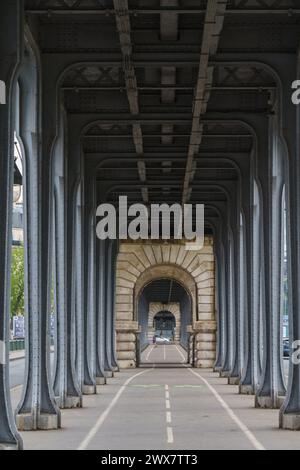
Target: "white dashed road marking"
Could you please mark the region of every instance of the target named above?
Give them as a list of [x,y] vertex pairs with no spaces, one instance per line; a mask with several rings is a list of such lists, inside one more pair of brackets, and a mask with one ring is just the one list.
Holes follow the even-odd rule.
[[167,427],[167,440],[168,444],[170,444],[174,443],[174,440],[173,431],[172,427]]
[[85,450],[98,432],[109,414],[114,407],[125,390],[128,384],[137,377],[141,375],[149,372],[154,369],[147,369],[149,370],[144,370],[134,375],[125,381],[125,382],[116,394],[106,409],[99,417],[97,421],[86,437],[79,446],[78,450]]
[[[167,435],[167,443],[170,444],[174,443],[174,440],[173,429],[170,425],[172,422],[172,416],[170,411],[166,411],[166,417],[167,429],[166,427]],[[165,388],[165,393],[166,409],[169,410],[170,410],[170,396],[169,387],[166,383]]]

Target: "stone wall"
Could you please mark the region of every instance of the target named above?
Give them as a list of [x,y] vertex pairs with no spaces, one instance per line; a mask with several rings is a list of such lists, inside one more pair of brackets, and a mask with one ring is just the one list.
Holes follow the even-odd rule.
[[193,356],[192,360],[196,367],[210,367],[214,365],[216,350],[215,293],[215,279],[213,245],[213,237],[205,237],[205,243],[201,251],[189,251],[185,249],[184,241],[174,241],[167,243],[152,240],[135,242],[131,241],[125,241],[121,243],[117,263],[116,298],[116,323],[117,357],[120,368],[131,368],[136,366],[136,354],[139,329],[137,318],[137,300],[145,285],[155,279],[166,277],[172,278],[181,283],[189,293],[192,301],[192,313],[193,323],[188,327],[191,337],[195,336]]

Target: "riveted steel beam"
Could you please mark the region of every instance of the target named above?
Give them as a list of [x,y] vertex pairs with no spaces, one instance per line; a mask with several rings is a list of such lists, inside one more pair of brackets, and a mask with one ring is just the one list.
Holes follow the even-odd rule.
[[207,85],[212,85],[213,73],[213,69],[209,64],[209,56],[215,54],[217,50],[220,32],[222,30],[227,0],[209,0],[207,4],[207,8],[204,22],[204,26],[201,49],[197,83],[195,93],[193,107],[192,128],[188,153],[186,169],[183,187],[183,193],[182,202],[186,203],[190,194],[189,185],[194,173],[193,168],[193,163],[194,155],[198,152],[202,137],[203,127],[200,121],[201,117],[206,111],[210,92],[206,89]]

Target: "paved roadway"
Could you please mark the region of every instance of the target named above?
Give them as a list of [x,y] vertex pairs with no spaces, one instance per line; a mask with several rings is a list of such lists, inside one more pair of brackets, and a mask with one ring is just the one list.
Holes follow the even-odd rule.
[[[226,381],[210,370],[191,369],[185,363],[185,350],[175,345],[159,345],[155,347],[151,346],[143,353],[143,363],[140,369],[122,371],[113,378],[108,380],[108,385],[98,387],[98,395],[84,397],[84,409],[62,410],[63,429],[58,431],[22,433],[26,449],[86,449],[103,450],[126,449],[164,450],[217,449],[300,449],[299,433],[278,430],[278,410],[258,410],[253,407],[254,396],[239,396],[237,387],[227,385]],[[20,395],[20,389],[12,392],[13,405],[17,405]]]
[[25,360],[24,358],[20,358],[22,359],[11,360],[10,363],[9,367],[10,371],[10,384],[11,388],[13,388],[20,385],[24,382]]
[[[156,350],[153,346],[149,346],[146,351],[142,354],[142,359],[144,363],[148,366],[153,362],[160,362],[160,365],[165,367],[172,366],[172,361],[176,363],[179,361],[179,363],[183,361],[181,360],[186,357],[185,352],[180,347],[181,352],[177,354],[176,352],[174,355],[174,346],[172,346],[173,349],[172,354],[169,354],[169,345],[158,345]],[[23,384],[24,380],[25,362],[24,358],[10,361],[10,385],[12,389]],[[288,376],[288,359],[284,359],[284,369],[286,380]],[[145,360],[148,355],[150,360]],[[168,353],[168,358],[165,357],[166,353]]]
[[[10,385],[11,389],[13,389],[20,386],[24,383],[25,365],[25,358],[21,358],[19,359],[15,359],[10,361],[9,369],[10,377]],[[53,368],[54,357],[54,353],[51,353],[51,360],[52,366]]]

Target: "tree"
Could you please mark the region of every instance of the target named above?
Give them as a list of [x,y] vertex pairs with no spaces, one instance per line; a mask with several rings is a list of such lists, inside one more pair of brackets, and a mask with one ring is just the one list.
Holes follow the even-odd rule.
[[12,250],[11,276],[11,315],[24,314],[24,247],[13,247]]

